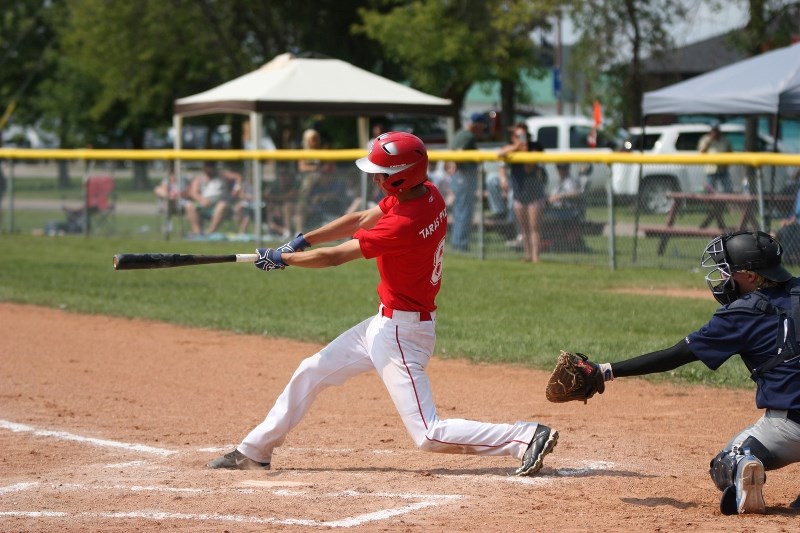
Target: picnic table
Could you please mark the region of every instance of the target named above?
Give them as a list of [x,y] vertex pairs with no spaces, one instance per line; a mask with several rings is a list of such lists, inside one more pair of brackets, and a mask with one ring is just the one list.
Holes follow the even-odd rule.
[[[759,213],[758,196],[749,194],[719,193],[687,193],[673,192],[667,194],[673,201],[664,225],[644,225],[639,227],[646,237],[660,238],[657,252],[659,256],[663,254],[670,239],[676,237],[698,237],[713,238],[723,233],[744,230],[757,230],[760,226],[757,217]],[[795,197],[780,195],[764,195],[765,204],[776,205],[784,211],[790,211]],[[698,226],[676,225],[676,221],[685,214],[697,211],[701,207],[707,214]],[[735,225],[726,224],[725,215],[730,212],[737,212],[738,216]]]

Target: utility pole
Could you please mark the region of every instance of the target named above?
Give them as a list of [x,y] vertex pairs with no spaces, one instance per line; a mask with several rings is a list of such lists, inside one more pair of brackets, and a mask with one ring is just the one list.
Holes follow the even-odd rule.
[[556,38],[554,58],[554,85],[555,95],[557,100],[556,105],[556,115],[562,115],[563,113],[562,68],[562,32],[561,23],[562,19],[561,14],[561,9],[557,7],[556,14]]

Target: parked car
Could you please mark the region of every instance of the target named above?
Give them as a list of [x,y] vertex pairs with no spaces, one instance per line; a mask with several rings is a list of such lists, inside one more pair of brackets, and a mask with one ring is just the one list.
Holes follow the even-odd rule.
[[[667,196],[667,192],[701,192],[705,190],[706,179],[703,165],[647,164],[643,165],[618,163],[612,165],[612,186],[615,194],[625,197],[639,196],[640,205],[645,212],[656,213],[667,213],[671,207],[673,201]],[[623,151],[642,151],[653,154],[696,153],[699,139],[710,130],[709,124],[672,124],[674,125],[646,127],[643,134],[642,128],[631,128],[629,136],[623,144]],[[723,124],[720,129],[730,143],[733,152],[743,152],[745,129],[741,124]],[[747,168],[739,165],[731,165],[729,169],[735,193],[748,190]],[[775,184],[769,184],[768,189],[777,192],[786,187],[788,176],[785,167],[776,167],[775,172]],[[772,151],[774,147],[772,139],[759,134],[757,151]],[[772,177],[772,167],[760,169],[765,178]]]

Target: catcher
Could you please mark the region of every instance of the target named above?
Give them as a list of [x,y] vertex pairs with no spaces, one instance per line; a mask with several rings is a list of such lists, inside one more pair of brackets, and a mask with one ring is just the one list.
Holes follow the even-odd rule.
[[[722,305],[706,324],[669,348],[618,362],[597,364],[589,361],[583,354],[562,353],[547,385],[546,396],[551,402],[585,400],[605,390],[605,383],[619,377],[635,376],[668,371],[698,360],[714,371],[734,355],[739,354],[756,384],[756,405],[766,411],[761,418],[735,435],[711,461],[709,473],[717,488],[722,491],[720,509],[723,514],[765,513],[765,504],[762,489],[766,479],[765,470],[775,470],[800,461],[800,318],[800,278],[793,277],[781,264],[783,248],[768,234],[759,231],[728,233],[714,239],[705,247],[700,266],[710,269],[705,278],[715,299]],[[800,508],[799,497],[789,506]]]

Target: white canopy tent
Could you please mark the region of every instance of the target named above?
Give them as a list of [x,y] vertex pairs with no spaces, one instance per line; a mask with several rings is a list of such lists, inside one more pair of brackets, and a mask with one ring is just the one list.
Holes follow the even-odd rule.
[[[444,116],[448,117],[448,138],[453,135],[456,110],[451,100],[435,97],[369,72],[337,59],[299,58],[287,53],[278,56],[258,69],[207,91],[176,100],[174,108],[175,149],[181,149],[183,117],[223,113],[247,114],[250,118],[251,148],[258,151],[264,114],[284,115],[288,114],[301,115],[323,114],[328,115],[345,115],[358,117],[357,127],[360,146],[366,146],[369,139],[368,116],[392,113]],[[261,165],[253,164],[253,187],[256,198],[261,198]],[[256,240],[262,242],[261,209],[255,209]],[[180,176],[180,161],[175,169]]]

